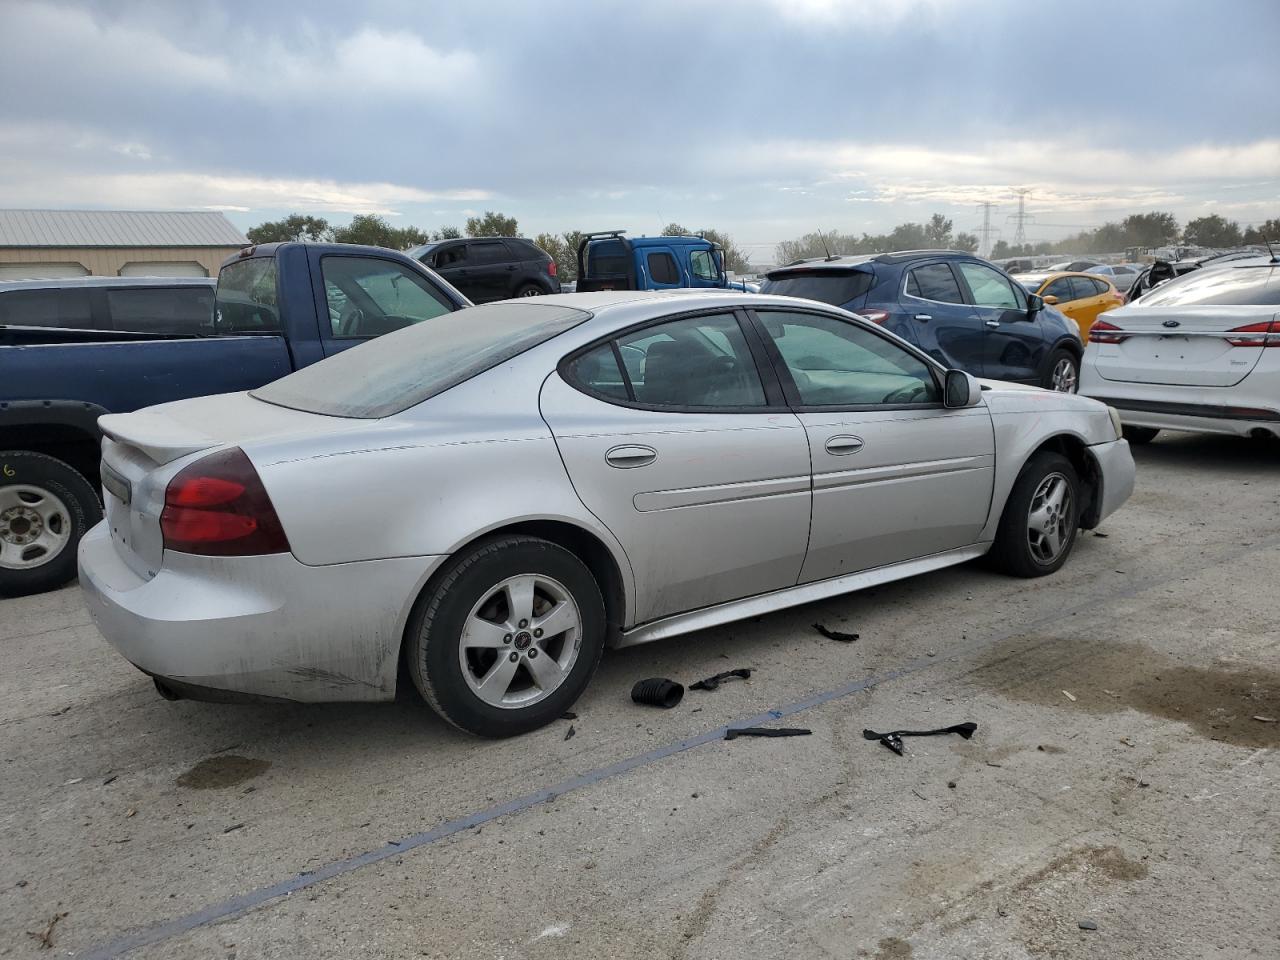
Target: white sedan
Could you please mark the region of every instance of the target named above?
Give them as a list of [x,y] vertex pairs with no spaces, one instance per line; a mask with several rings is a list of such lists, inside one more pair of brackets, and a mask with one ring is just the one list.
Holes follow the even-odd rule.
[[102,634],[169,697],[376,700],[393,698],[401,665],[430,705],[458,728],[493,737],[529,730],[559,717],[584,690],[606,646],[642,643],[918,574],[990,554],[997,566],[1019,577],[1050,574],[1066,561],[1081,527],[1093,527],[1125,501],[1134,486],[1134,465],[1114,410],[1080,396],[978,381],[933,359],[872,323],[823,303],[752,294],[614,292],[500,302],[449,314],[379,338],[251,392],[189,400],[102,418],[106,519],[80,543],[81,584]]
[[1131,442],[1150,442],[1161,430],[1280,437],[1280,261],[1265,256],[1200,269],[1162,285],[1133,302],[1103,315],[1092,327],[1082,366],[1081,394],[1102,400],[1119,411]]

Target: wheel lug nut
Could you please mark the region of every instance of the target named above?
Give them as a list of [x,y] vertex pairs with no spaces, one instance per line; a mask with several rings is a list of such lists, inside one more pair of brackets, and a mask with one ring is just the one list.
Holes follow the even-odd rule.
[[505,634],[503,640],[504,643],[511,643],[513,639],[513,634]]
[[538,652],[537,648],[530,648],[527,654],[530,659],[536,658]]
[[544,635],[542,629],[538,628],[533,631],[533,636],[536,638],[540,638]]
[[528,626],[528,619],[521,619],[518,624],[519,628],[523,629]]
[[509,656],[510,662],[517,662],[519,658],[519,654],[514,651],[512,651]]

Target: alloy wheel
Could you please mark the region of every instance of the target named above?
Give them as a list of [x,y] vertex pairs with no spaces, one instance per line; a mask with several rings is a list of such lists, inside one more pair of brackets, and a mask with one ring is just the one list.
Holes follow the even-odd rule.
[[1074,516],[1071,483],[1062,473],[1055,472],[1049,474],[1041,481],[1032,497],[1027,520],[1028,541],[1031,554],[1040,564],[1049,565],[1058,559],[1070,541]]
[[563,684],[577,660],[582,640],[582,617],[577,603],[566,587],[554,578],[539,574],[523,574],[505,579],[486,592],[467,616],[459,641],[458,655],[464,678],[473,693],[490,706],[507,709],[526,708],[546,698]]
[[1071,358],[1064,357],[1055,365],[1051,379],[1052,388],[1054,392],[1076,393],[1078,385],[1078,375],[1075,363]]

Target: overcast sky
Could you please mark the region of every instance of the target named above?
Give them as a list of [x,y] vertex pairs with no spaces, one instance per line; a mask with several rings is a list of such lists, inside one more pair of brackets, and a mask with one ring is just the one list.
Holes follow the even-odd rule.
[[1168,208],[1183,218],[1216,211],[1245,224],[1280,215],[1280,0],[1106,0],[747,0],[614,2],[363,0],[54,3],[0,0],[0,206],[224,210],[241,228],[293,211],[319,213],[338,223],[359,212],[382,213],[399,225],[461,225],[468,214],[493,208],[518,217],[523,232],[616,228],[652,234],[668,221],[726,230],[759,260],[770,260],[774,243],[816,229],[877,232],[940,210],[971,231],[981,223],[980,200],[994,201],[993,224],[1012,240],[1013,186],[1032,188],[1030,239],[1053,239],[1128,212]]

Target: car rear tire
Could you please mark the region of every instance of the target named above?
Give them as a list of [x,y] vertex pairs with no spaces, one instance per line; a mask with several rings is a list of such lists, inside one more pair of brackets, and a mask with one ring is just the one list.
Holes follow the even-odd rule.
[[1141,445],[1149,443],[1154,440],[1161,430],[1147,427],[1124,425],[1122,428],[1123,437],[1132,445]]
[[996,568],[1011,575],[1029,578],[1052,574],[1064,564],[1072,549],[1078,532],[1081,501],[1080,483],[1075,468],[1068,459],[1057,453],[1043,451],[1034,455],[1023,468],[1008,497],[989,558]]
[[411,617],[406,636],[406,662],[416,687],[435,712],[458,729],[483,737],[507,737],[531,731],[557,719],[577,700],[593,676],[603,651],[606,623],[602,593],[590,570],[571,552],[548,541],[522,535],[490,540],[453,559],[420,598]]
[[1080,368],[1080,361],[1072,351],[1058,347],[1050,356],[1047,366],[1047,371],[1042,387],[1056,392],[1073,393],[1078,392]]
[[516,296],[520,298],[538,296],[544,295],[545,291],[536,284],[531,283],[521,286],[518,290]]
[[78,544],[83,535],[102,518],[101,505],[93,488],[80,473],[59,459],[32,451],[0,451],[0,595],[15,596],[39,593],[65,584],[76,577]]

